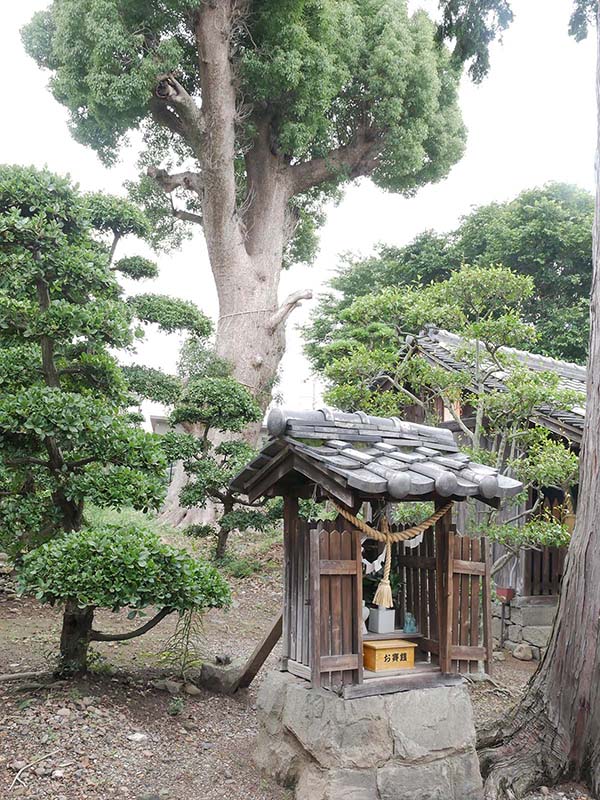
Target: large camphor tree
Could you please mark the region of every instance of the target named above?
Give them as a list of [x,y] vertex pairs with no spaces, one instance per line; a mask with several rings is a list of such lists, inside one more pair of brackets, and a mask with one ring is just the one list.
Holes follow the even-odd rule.
[[[510,10],[491,2],[480,21],[465,0],[444,0],[442,26],[437,26],[422,10],[409,16],[405,0],[168,0],[159,4],[144,0],[55,0],[47,10],[36,14],[23,33],[27,50],[51,75],[52,94],[71,112],[71,129],[77,140],[93,147],[104,161],[111,164],[129,133],[140,128],[145,144],[140,163],[144,173],[133,191],[152,213],[157,243],[167,246],[177,240],[183,225],[201,225],[219,298],[216,353],[233,364],[234,377],[252,390],[264,409],[283,353],[285,320],[307,291],[299,291],[279,305],[278,292],[281,270],[285,263],[311,261],[324,203],[351,180],[367,175],[385,189],[410,195],[424,184],[443,178],[463,154],[465,134],[457,103],[457,87],[464,61],[470,61],[473,78],[480,78],[487,66],[487,51],[473,30],[488,40],[510,21]],[[452,53],[443,43],[446,37],[457,41]]]

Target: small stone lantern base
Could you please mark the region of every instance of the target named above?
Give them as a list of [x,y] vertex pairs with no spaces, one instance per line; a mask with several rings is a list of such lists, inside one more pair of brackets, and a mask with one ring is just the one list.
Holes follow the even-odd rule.
[[312,690],[308,683],[287,673],[271,672],[265,678],[258,696],[259,735],[255,760],[260,769],[286,787],[296,787],[295,800],[481,800],[483,792],[475,746],[475,736],[470,699],[464,686],[442,687],[348,700],[325,690]]

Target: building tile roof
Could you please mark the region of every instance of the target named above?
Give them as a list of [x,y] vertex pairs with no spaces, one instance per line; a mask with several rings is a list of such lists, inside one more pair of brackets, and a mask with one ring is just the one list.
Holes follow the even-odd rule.
[[[472,368],[456,353],[467,344],[462,337],[433,326],[429,326],[412,340],[413,345],[432,363],[452,371],[469,372]],[[510,356],[519,364],[535,372],[552,372],[559,376],[560,387],[579,393],[585,398],[587,373],[585,367],[569,362],[504,346],[499,352]],[[575,443],[580,444],[585,420],[585,402],[567,410],[543,406],[538,409],[535,421],[557,434],[565,436]],[[490,389],[501,389],[507,373],[498,369],[486,382]]]

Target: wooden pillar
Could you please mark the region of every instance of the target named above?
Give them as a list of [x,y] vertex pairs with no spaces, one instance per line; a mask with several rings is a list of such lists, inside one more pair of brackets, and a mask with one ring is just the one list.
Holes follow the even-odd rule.
[[291,568],[292,548],[296,538],[295,536],[298,516],[298,501],[296,497],[285,495],[284,500],[284,533],[283,537],[284,549],[283,600],[282,645],[281,670],[286,672],[290,655],[290,607],[292,583]]
[[[453,609],[453,576],[454,536],[451,530],[451,509],[435,524],[437,589],[438,605],[439,662],[442,673],[451,673],[451,668],[452,627]],[[448,502],[441,499],[436,499],[435,503],[436,511]]]

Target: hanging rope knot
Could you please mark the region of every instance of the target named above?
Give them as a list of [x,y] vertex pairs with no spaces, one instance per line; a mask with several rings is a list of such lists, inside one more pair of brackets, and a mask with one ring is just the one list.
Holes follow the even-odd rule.
[[391,532],[387,517],[384,513],[381,522],[382,531],[379,531],[343,508],[336,503],[332,503],[339,514],[350,522],[369,538],[385,543],[386,552],[384,571],[373,600],[374,604],[386,608],[393,608],[393,599],[390,580],[392,556],[392,544],[409,540],[423,533],[438,522],[453,507],[453,502],[452,500],[424,521],[403,531]]

